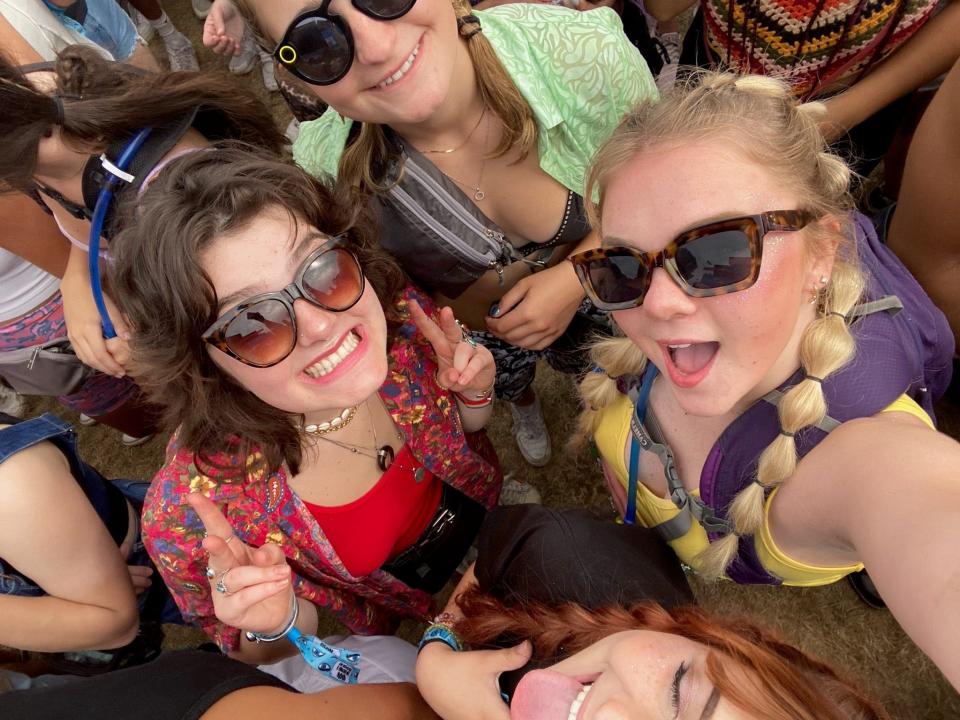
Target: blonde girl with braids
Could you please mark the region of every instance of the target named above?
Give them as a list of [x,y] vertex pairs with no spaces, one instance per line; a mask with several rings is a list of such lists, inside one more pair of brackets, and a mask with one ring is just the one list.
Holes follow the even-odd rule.
[[[473,13],[464,0],[300,0],[288,3],[240,0],[235,3],[260,34],[260,40],[285,70],[311,82],[313,92],[331,108],[318,120],[303,124],[293,150],[296,161],[315,176],[336,178],[362,196],[372,197],[380,212],[381,242],[415,281],[456,312],[494,354],[498,368],[497,395],[513,403],[515,436],[528,463],[543,466],[550,458],[550,443],[531,388],[538,355],[565,372],[583,372],[586,358],[579,348],[597,327],[570,266],[562,261],[571,251],[596,246],[596,237],[586,220],[581,195],[585,171],[593,152],[635,103],[656,97],[656,88],[641,56],[625,37],[618,16],[607,7],[584,13],[542,4],[511,4]],[[239,22],[240,14],[226,0],[218,0],[206,24],[208,45]],[[327,35],[343,39],[317,49]]]
[[[626,338],[601,341],[591,350],[598,369],[583,381],[581,431],[596,442],[612,492],[626,504],[624,488],[635,487],[636,522],[659,529],[681,559],[705,576],[754,583],[810,585],[827,584],[866,567],[894,616],[955,686],[960,688],[960,654],[954,641],[960,631],[960,563],[955,552],[960,536],[960,445],[933,429],[930,408],[948,381],[953,342],[945,319],[863,218],[851,210],[846,165],[827,151],[817,125],[822,108],[796,105],[785,84],[770,78],[707,73],[656,105],[642,107],[627,118],[597,156],[586,191],[599,193],[593,226],[601,231],[602,249],[571,258],[592,301],[609,309]],[[904,309],[893,315],[889,295],[896,295]]]

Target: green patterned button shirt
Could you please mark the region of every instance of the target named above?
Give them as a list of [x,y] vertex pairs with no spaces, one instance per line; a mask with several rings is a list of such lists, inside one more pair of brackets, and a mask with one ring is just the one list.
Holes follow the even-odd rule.
[[[625,37],[618,14],[607,8],[581,12],[551,5],[516,3],[476,12],[485,33],[507,71],[531,107],[539,127],[539,158],[542,169],[567,188],[582,194],[587,166],[601,143],[606,140],[626,112],[635,105],[659,97],[654,80],[641,55]],[[313,175],[335,175],[352,121],[329,109],[320,119],[302,124],[293,150],[296,162]]]

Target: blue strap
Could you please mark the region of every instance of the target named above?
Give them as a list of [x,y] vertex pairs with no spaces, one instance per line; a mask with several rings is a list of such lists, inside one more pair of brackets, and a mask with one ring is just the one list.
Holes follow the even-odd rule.
[[360,670],[359,665],[361,653],[357,652],[351,652],[345,649],[329,645],[314,635],[305,635],[293,626],[286,636],[297,648],[306,662],[312,667],[324,675],[335,681],[346,684],[357,684]]
[[[108,339],[116,337],[116,332],[108,313],[104,299],[99,264],[100,238],[114,191],[121,179],[109,172],[107,179],[98,196],[91,222],[88,251],[89,273],[95,303],[101,318],[101,323],[104,337]],[[119,170],[125,171],[151,132],[151,128],[144,128],[137,133],[124,148],[115,165]]]
[[[638,486],[640,447],[635,436],[631,432],[627,495],[627,499],[624,517],[624,524],[636,524],[636,497]],[[654,380],[658,373],[657,367],[648,361],[634,408],[634,414],[637,422],[642,424],[645,418],[649,397]]]

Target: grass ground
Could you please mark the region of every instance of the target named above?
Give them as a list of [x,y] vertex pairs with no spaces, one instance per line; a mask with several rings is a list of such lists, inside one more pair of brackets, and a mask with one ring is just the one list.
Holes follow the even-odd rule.
[[[824,658],[871,689],[896,719],[946,720],[960,718],[960,697],[905,635],[887,611],[867,608],[844,582],[821,588],[740,587],[730,583],[706,584],[693,578],[694,588],[702,604],[715,612],[745,615],[778,630],[797,645]],[[547,467],[536,469],[526,465],[515,448],[510,432],[509,412],[504,405],[497,408],[489,429],[505,468],[540,488],[545,504],[558,507],[587,507],[613,518],[613,511],[589,451],[572,452],[560,450],[570,436],[578,408],[574,386],[569,379],[542,367],[536,383],[554,443],[554,458]],[[102,427],[80,428],[81,448],[85,458],[108,476],[149,479],[162,462],[163,440],[158,438],[139,448],[122,447],[115,432]],[[176,25],[193,40],[204,67],[224,66],[226,62],[203,49],[199,39],[201,23],[191,13],[189,0],[166,0],[163,4]],[[944,400],[938,409],[941,428],[955,438],[960,438],[960,406]],[[251,84],[269,101],[284,127],[289,117],[278,95],[264,92],[257,67],[248,77]],[[187,647],[203,639],[195,631],[169,627],[168,646]],[[30,410],[38,412],[48,409],[76,421],[52,402],[33,400]],[[414,640],[419,629],[407,623],[399,634]],[[153,49],[163,58],[155,40]],[[336,630],[336,624],[331,620],[329,630]]]

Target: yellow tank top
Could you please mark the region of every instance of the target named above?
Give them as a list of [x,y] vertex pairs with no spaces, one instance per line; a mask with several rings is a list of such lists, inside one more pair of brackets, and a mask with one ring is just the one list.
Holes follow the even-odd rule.
[[[760,530],[754,537],[757,554],[764,568],[788,586],[813,586],[830,584],[849,574],[864,569],[862,564],[839,567],[819,567],[796,561],[785,554],[776,546],[769,529],[769,507],[778,490],[774,489],[767,499],[765,507],[765,520]],[[626,491],[628,484],[628,471],[625,460],[625,449],[630,429],[629,425],[633,407],[627,395],[619,395],[616,401],[602,410],[600,424],[594,436],[594,441],[603,460]],[[637,522],[647,527],[653,527],[676,516],[680,512],[670,499],[659,497],[641,482],[636,489]],[[707,547],[709,541],[705,530],[696,521],[684,536],[668,542],[682,562],[696,569],[695,557]],[[902,395],[880,412],[904,412],[919,418],[930,427],[934,427],[930,418],[912,398]],[[693,494],[698,495],[700,490],[694,490]]]

